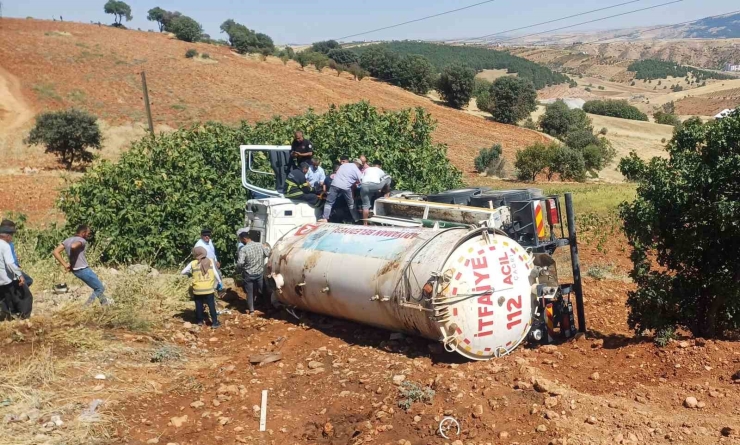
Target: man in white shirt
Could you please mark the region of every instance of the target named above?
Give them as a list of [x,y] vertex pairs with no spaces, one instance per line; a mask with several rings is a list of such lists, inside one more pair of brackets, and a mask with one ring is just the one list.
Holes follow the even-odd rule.
[[31,313],[32,298],[28,298],[23,288],[25,284],[25,279],[21,270],[13,256],[10,244],[16,231],[15,227],[3,224],[0,228],[0,307],[3,319],[9,316],[19,316],[22,318],[28,318]]
[[364,225],[368,225],[369,211],[372,201],[380,195],[389,195],[391,178],[382,169],[382,164],[380,160],[375,160],[372,167],[369,167],[364,171],[361,183],[360,192],[362,203],[362,213]]
[[[220,262],[218,261],[217,254],[216,250],[211,238],[212,234],[212,230],[209,228],[203,228],[201,231],[201,238],[195,243],[194,247],[201,247],[205,249],[207,254],[207,259],[212,259],[215,263],[218,270],[220,270]],[[223,287],[221,282],[217,282],[217,290],[221,291]]]

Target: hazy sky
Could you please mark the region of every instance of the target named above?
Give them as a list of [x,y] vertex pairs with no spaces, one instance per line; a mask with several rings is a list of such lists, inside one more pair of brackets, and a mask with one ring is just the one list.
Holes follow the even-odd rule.
[[[251,28],[269,35],[278,43],[304,43],[335,38],[426,16],[480,2],[481,0],[286,0],[250,1],[222,0],[197,1],[193,0],[126,0],[133,12],[133,21],[124,24],[131,28],[156,29],[156,24],[146,20],[147,11],[156,6],[169,10],[176,10],[197,20],[213,38],[219,38],[219,26],[224,20],[231,18]],[[511,0],[498,0],[493,2],[449,15],[355,38],[359,40],[396,39],[437,39],[475,37],[621,3],[628,0],[594,0],[575,2],[571,0],[537,0],[526,2]],[[677,23],[740,9],[738,0],[685,0],[681,3],[582,26],[572,30],[604,29]],[[113,17],[103,13],[104,0],[0,0],[3,5],[3,15],[7,17],[31,17],[45,19],[62,16],[65,21],[96,22],[112,23]],[[666,2],[671,0],[643,0],[621,7],[522,31],[519,34],[541,31]]]

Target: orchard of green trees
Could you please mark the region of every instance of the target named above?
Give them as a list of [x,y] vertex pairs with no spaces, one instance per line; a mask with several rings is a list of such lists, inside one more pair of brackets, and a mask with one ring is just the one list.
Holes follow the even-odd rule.
[[[537,89],[568,82],[568,77],[562,74],[554,72],[546,67],[516,56],[506,52],[477,47],[457,46],[420,42],[401,41],[392,42],[353,48],[361,57],[366,51],[375,51],[378,47],[383,48],[399,56],[408,55],[420,55],[426,57],[435,68],[436,72],[441,72],[446,66],[454,64],[465,64],[477,72],[486,69],[507,69],[509,73],[517,73],[518,77],[529,80]],[[367,70],[372,72],[371,67],[362,66]]]
[[624,119],[644,121],[648,121],[647,115],[628,103],[626,100],[592,100],[586,102],[583,106],[583,110],[587,113],[620,118]]
[[633,62],[628,66],[628,71],[635,72],[635,79],[661,79],[669,77],[680,78],[686,77],[690,73],[699,81],[706,79],[715,79],[722,80],[733,79],[734,77],[720,73],[698,69],[691,67],[680,65],[674,62],[670,62],[652,59],[646,59]]

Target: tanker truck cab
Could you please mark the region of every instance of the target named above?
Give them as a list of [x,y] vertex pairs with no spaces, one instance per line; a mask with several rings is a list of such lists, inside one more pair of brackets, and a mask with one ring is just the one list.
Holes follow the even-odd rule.
[[246,219],[245,224],[249,229],[250,237],[254,240],[274,246],[276,242],[291,230],[298,226],[316,223],[321,209],[317,209],[305,202],[286,198],[277,190],[260,187],[250,181],[250,175],[265,176],[275,176],[275,172],[269,172],[256,169],[256,161],[253,156],[259,152],[266,153],[268,158],[280,158],[287,159],[286,153],[290,152],[291,146],[244,145],[240,146],[242,184],[253,197],[246,202]]

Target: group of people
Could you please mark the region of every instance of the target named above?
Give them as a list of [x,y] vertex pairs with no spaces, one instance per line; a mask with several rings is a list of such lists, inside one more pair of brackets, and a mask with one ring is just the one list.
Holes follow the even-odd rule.
[[[205,325],[205,315],[204,306],[208,307],[210,315],[212,329],[220,326],[215,302],[217,292],[224,288],[220,270],[221,264],[218,260],[216,249],[211,238],[212,234],[211,229],[205,228],[201,232],[201,237],[192,249],[193,260],[184,267],[180,274],[192,276],[190,289],[195,305],[195,318],[196,324]],[[255,314],[254,304],[257,294],[265,295],[264,281],[263,277],[265,260],[270,254],[270,246],[252,240],[247,228],[238,230],[237,235],[239,240],[236,267],[241,277],[243,288],[247,297],[247,304],[249,315]]]
[[[33,296],[30,288],[33,283],[33,279],[23,271],[13,241],[18,229],[13,221],[5,219],[0,224],[0,310],[3,319],[14,317],[24,319],[30,317],[33,306]],[[104,296],[105,287],[95,273],[89,266],[85,256],[90,230],[86,225],[80,225],[73,236],[62,241],[53,251],[53,256],[62,266],[66,270],[72,273],[92,289],[92,293],[86,304],[90,304],[97,299],[104,305],[112,304],[113,300]],[[61,254],[63,250],[66,254],[66,261]]]
[[[14,222],[6,219],[0,223],[0,319],[19,318],[24,319],[30,317],[33,305],[33,296],[30,289],[33,282],[32,278],[22,270],[13,241],[18,229]],[[195,320],[197,324],[205,325],[205,315],[204,306],[208,307],[212,328],[220,327],[215,301],[217,292],[223,289],[223,284],[217,252],[212,240],[212,231],[205,227],[192,250],[193,259],[180,273],[191,276],[190,289],[195,305]],[[52,255],[65,270],[71,273],[93,290],[85,304],[89,305],[98,300],[103,307],[113,304],[113,299],[105,296],[105,287],[97,275],[90,267],[85,255],[92,233],[89,227],[83,224],[78,226],[74,235],[64,240],[53,250]],[[265,260],[270,254],[270,247],[251,240],[248,229],[241,229],[237,234],[239,239],[237,265],[247,297],[248,311],[253,314],[256,294],[265,295],[263,275]]]
[[355,204],[355,198],[358,194],[361,201],[362,218],[366,226],[372,201],[379,196],[389,195],[392,180],[382,169],[382,163],[377,160],[369,164],[365,155],[351,161],[349,157],[343,156],[335,163],[331,174],[327,176],[321,165],[321,160],[314,155],[314,147],[310,140],[306,139],[301,131],[295,131],[288,162],[278,160],[278,154],[273,154],[271,160],[276,173],[276,189],[290,199],[301,200],[318,208],[324,207],[322,217],[319,221],[328,221],[339,199],[344,199],[354,222],[358,222],[360,217]]

